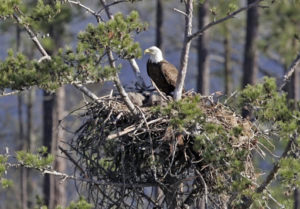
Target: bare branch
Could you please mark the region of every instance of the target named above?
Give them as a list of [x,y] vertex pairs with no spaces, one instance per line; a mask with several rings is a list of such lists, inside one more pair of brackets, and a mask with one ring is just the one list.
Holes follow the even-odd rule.
[[107,185],[119,187],[125,187],[127,188],[138,187],[140,188],[157,186],[159,185],[156,183],[141,182],[141,183],[138,182],[134,184],[130,183],[127,184],[123,182],[110,182],[98,180],[95,180],[91,178],[87,178],[79,177],[74,175],[70,175],[66,173],[59,172],[55,170],[47,169],[42,169],[21,164],[22,163],[16,163],[14,164],[10,163],[6,163],[6,167],[9,168],[15,168],[24,167],[30,169],[35,169],[41,171],[43,175],[46,174],[47,174],[63,178],[64,180],[69,179],[83,182],[90,183],[96,185]]
[[215,25],[219,24],[232,18],[236,15],[240,13],[253,7],[258,6],[258,4],[265,0],[257,0],[251,4],[248,5],[237,10],[226,16],[225,17],[218,20],[212,22],[203,27],[202,29],[194,33],[188,37],[188,41],[190,41],[194,39],[200,35],[206,30]]
[[23,26],[27,32],[34,43],[35,44],[42,55],[44,57],[50,57],[41,44],[38,39],[36,35],[30,28],[27,24],[24,24],[20,18],[15,14],[13,14],[13,16],[17,22],[19,24]]
[[103,8],[98,11],[97,14],[101,13],[103,10],[106,10],[107,13],[107,9],[111,6],[121,3],[126,2],[128,2],[128,0],[123,0],[115,1],[111,3],[106,5],[106,3],[105,5],[106,1],[100,0],[101,4],[102,2]]
[[287,83],[290,79],[291,77],[294,73],[296,68],[300,62],[300,51],[299,53],[295,59],[292,63],[290,67],[289,67],[287,72],[284,76],[283,82],[279,89],[281,92],[283,88]]
[[193,0],[187,0],[186,7],[186,12],[187,16],[185,18],[185,26],[184,43],[181,55],[180,70],[179,75],[177,79],[176,86],[174,94],[174,98],[176,102],[177,101],[181,99],[183,88],[187,70],[189,54],[189,52],[191,44],[191,40],[189,40],[190,35],[191,37],[192,32],[192,28],[193,10]]
[[173,8],[173,10],[187,17],[188,15],[184,12],[176,8]]
[[90,8],[84,5],[79,1],[66,0],[70,3],[73,4],[74,4],[84,9],[91,14],[97,19],[97,23],[98,22],[102,21],[101,16],[93,10]]
[[131,66],[133,70],[137,80],[137,84],[142,88],[145,89],[147,88],[143,78],[141,75],[141,74],[138,64],[137,66],[137,61],[136,63],[135,59],[130,59],[129,61]]
[[79,84],[73,83],[74,87],[76,88],[82,92],[88,97],[95,102],[99,104],[100,102],[100,100],[98,96],[96,95],[86,87],[81,84]]
[[22,90],[14,90],[16,91],[7,92],[7,93],[4,91],[0,91],[0,97],[2,97],[16,95],[22,92]]
[[[119,76],[116,72],[113,79],[113,81],[114,83],[125,103],[129,110],[135,115],[138,113],[134,105],[128,96],[128,95],[121,83]],[[116,68],[116,66],[112,52],[109,49],[108,51],[108,56],[110,64],[112,68]]]

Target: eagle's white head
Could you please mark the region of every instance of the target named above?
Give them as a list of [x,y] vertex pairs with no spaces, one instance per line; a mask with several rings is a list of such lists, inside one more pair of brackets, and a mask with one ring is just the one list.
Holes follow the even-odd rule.
[[150,46],[152,47],[145,49],[144,54],[148,54],[150,55],[150,59],[153,63],[157,63],[163,61],[163,56],[161,51],[158,47],[154,46]]

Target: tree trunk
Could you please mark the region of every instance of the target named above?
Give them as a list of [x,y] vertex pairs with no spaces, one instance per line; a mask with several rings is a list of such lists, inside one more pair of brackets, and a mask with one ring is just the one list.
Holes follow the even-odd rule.
[[[20,172],[20,187],[21,205],[22,209],[27,209],[28,198],[27,187],[27,169],[23,167],[21,167]],[[23,97],[22,95],[18,95],[18,114],[19,132],[19,137],[21,148],[21,150],[27,150],[27,146],[24,135],[23,118],[23,108],[22,110],[23,102]]]
[[162,36],[163,30],[162,32],[163,26],[163,0],[157,0],[156,5],[156,46],[161,49],[162,49],[162,45],[163,41]]
[[295,71],[292,76],[290,81],[287,85],[287,89],[288,97],[289,99],[293,99],[295,101],[292,108],[297,108],[297,101],[299,101],[299,91],[300,86],[299,81],[300,83],[299,72],[299,67],[297,67],[296,66]]
[[224,66],[224,70],[225,76],[224,74],[225,83],[224,81],[225,86],[224,87],[225,91],[225,95],[229,95],[232,91],[232,79],[231,62],[231,42],[230,37],[231,39],[230,32],[226,23],[225,24],[225,36],[223,44],[224,44],[224,59],[225,57]]
[[[65,144],[61,142],[64,138],[64,133],[62,127],[61,125],[60,127],[59,121],[64,117],[65,109],[65,89],[66,88],[62,87],[57,90],[56,94],[56,98],[55,113],[54,127],[56,128],[55,137],[56,138],[52,140],[56,143],[54,153],[56,153],[56,156],[59,156],[60,154],[58,150],[58,147],[65,147]],[[59,205],[64,207],[66,204],[66,195],[65,184],[60,182],[60,179],[56,178],[55,179],[55,206]],[[65,158],[57,157],[55,161],[54,168],[56,171],[60,172],[65,173],[66,165],[66,161],[63,159]]]
[[[33,136],[33,122],[32,118],[33,112],[33,106],[35,90],[33,89],[29,89],[28,92],[26,104],[26,116],[27,120],[26,127],[26,139],[27,149],[30,153],[32,151],[31,144]],[[32,192],[30,191],[34,191],[31,185],[30,184],[27,186],[28,200],[28,206],[30,209],[30,201],[32,197],[31,196]],[[30,182],[31,178],[30,173],[30,169],[27,169],[27,182]]]
[[[246,36],[246,40],[244,52],[244,56],[243,71],[244,69],[242,86],[243,88],[248,84],[255,84],[258,71],[257,62],[257,51],[256,42],[258,34],[258,24],[259,18],[258,7],[251,7],[247,12],[247,17]],[[248,0],[248,5],[256,1],[254,0]]]
[[[60,87],[56,92],[56,94],[49,94],[45,92],[44,93],[44,146],[46,146],[52,155],[56,156],[54,163],[54,169],[59,172],[64,172],[66,165],[64,158],[57,157],[59,153],[58,152],[58,146],[65,146],[59,141],[63,139],[63,130],[59,126],[59,121],[63,116],[64,112],[65,100],[65,94],[64,87]],[[44,189],[43,187],[45,203],[49,209],[52,209],[59,205],[64,207],[66,203],[66,196],[65,185],[59,182],[59,179],[54,177],[53,175],[45,175],[44,180]]]
[[[56,96],[45,91],[44,90],[43,101],[43,123],[44,121],[43,128],[43,146],[47,147],[49,153],[53,154],[53,148],[54,150],[53,143],[53,126],[54,116],[53,118],[55,99],[56,101]],[[55,193],[54,178],[52,175],[46,174],[44,177],[43,193],[44,195],[44,203],[49,209],[53,209],[54,207]]]
[[[59,141],[63,139],[62,131],[59,127],[59,119],[62,119],[65,103],[64,88],[62,87],[57,90],[55,94],[50,95],[46,93],[45,96],[50,98],[44,102],[44,122],[47,126],[44,130],[44,142],[47,146],[50,153],[55,156],[54,167],[55,171],[64,172],[66,162],[64,158],[58,157],[57,158]],[[60,183],[59,180],[52,176],[46,175],[44,181],[44,197],[47,201],[48,208],[52,209],[59,205],[64,207],[65,203],[66,194],[65,191],[65,185]],[[49,27],[49,33],[51,37],[55,40],[55,45],[53,49],[54,50],[48,53],[52,55],[56,53],[58,48],[62,46],[63,44],[62,34],[64,33],[64,27],[63,23],[59,24],[59,23],[55,25],[51,24]],[[51,4],[55,4],[55,0],[48,0]]]
[[300,197],[299,190],[297,187],[294,191],[294,209],[300,209]]
[[[198,72],[197,87],[197,91],[202,94],[204,95],[208,95],[209,93],[210,78],[209,74],[209,70],[208,49],[208,31],[206,31],[201,35],[199,37],[197,50],[198,48]],[[198,12],[198,26],[199,30],[203,28],[207,23],[208,25],[209,18],[208,14],[209,14],[208,2],[207,0],[202,4],[200,4]]]

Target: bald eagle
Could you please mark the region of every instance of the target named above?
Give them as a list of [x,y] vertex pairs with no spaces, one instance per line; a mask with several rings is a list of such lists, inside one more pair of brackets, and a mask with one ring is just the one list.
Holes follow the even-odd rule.
[[150,57],[147,63],[147,72],[149,76],[158,88],[160,90],[168,95],[172,95],[170,94],[175,90],[177,78],[178,76],[178,71],[175,66],[163,59],[163,56],[161,51],[158,47],[154,46],[152,46],[144,51],[144,54],[148,54],[151,56]]

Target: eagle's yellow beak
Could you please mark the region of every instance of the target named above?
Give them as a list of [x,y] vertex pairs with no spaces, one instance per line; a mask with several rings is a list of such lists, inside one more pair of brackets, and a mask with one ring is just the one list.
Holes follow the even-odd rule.
[[145,49],[144,52],[144,54],[148,54],[151,53],[149,49]]

